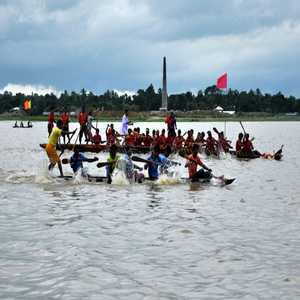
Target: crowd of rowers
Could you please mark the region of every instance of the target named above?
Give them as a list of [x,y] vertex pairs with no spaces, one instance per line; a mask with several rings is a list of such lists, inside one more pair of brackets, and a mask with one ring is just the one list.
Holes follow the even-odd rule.
[[[150,155],[145,159],[138,157],[133,157],[129,147],[127,148],[125,154],[123,152],[122,159],[118,152],[118,148],[116,144],[112,144],[110,147],[108,156],[105,162],[97,162],[97,167],[106,167],[106,171],[107,183],[111,183],[113,173],[119,163],[124,165],[120,168],[124,172],[128,180],[135,182],[143,182],[145,178],[144,173],[141,172],[143,168],[133,163],[133,161],[144,163],[144,168],[148,173],[147,180],[156,180],[160,175],[165,174],[169,175],[170,167],[179,164],[178,162],[170,160],[167,156],[162,153],[158,144],[153,147]],[[69,164],[75,174],[81,171],[81,175],[89,178],[89,175],[84,171],[83,162],[88,162],[90,163],[98,161],[98,157],[88,158],[81,153],[80,154],[78,147],[75,147],[73,155],[68,159],[64,159],[61,161],[56,151],[56,145],[62,133],[63,124],[61,120],[58,120],[50,135],[46,148],[46,152],[50,161],[49,170],[52,170],[57,163],[62,178],[64,176],[62,164]],[[192,181],[198,181],[201,179],[209,179],[213,177],[212,170],[203,163],[199,155],[199,146],[193,143],[191,155],[185,155],[186,162],[185,167],[188,168],[189,178]],[[221,180],[224,178],[222,176],[217,178]],[[202,167],[198,170],[198,166]]]
[[[164,153],[177,152],[184,149],[190,154],[193,145],[196,144],[199,146],[199,152],[217,156],[223,152],[228,153],[233,147],[231,141],[226,138],[223,131],[219,131],[215,128],[212,130],[217,134],[217,138],[213,136],[211,131],[197,133],[195,138],[193,128],[183,133],[180,129],[177,131],[176,118],[172,112],[166,117],[165,122],[167,125],[167,133],[165,129],[150,131],[148,127],[144,133],[137,127],[132,129],[127,127],[133,123],[128,120],[128,110],[125,111],[122,121],[122,126],[120,134],[114,127],[114,124],[108,124],[105,131],[105,139],[100,134],[100,130],[93,125],[94,118],[92,116],[92,112],[86,113],[83,108],[78,117],[78,121],[80,126],[79,137],[79,142],[81,145],[83,136],[86,144],[90,143],[96,145],[104,144],[108,146],[115,144],[119,146],[123,146],[133,148],[152,148],[156,145],[159,145],[160,151]],[[252,142],[247,133],[240,133],[236,142],[235,149],[237,156],[251,158],[265,155],[255,151]],[[64,111],[60,117],[63,127],[62,135],[65,144],[65,137],[69,135],[69,122],[70,118],[68,112]],[[48,117],[48,134],[51,134],[54,124],[54,114],[52,111]]]

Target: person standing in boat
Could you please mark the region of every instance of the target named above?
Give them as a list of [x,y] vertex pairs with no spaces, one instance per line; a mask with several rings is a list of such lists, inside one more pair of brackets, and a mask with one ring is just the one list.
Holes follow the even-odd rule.
[[61,162],[59,157],[57,154],[56,149],[56,145],[57,145],[62,132],[63,124],[60,118],[57,122],[56,127],[53,128],[48,140],[48,142],[45,149],[47,154],[50,161],[50,163],[48,167],[49,171],[53,169],[56,164],[58,164],[59,171],[61,176],[63,177],[63,172]]
[[86,112],[85,111],[85,107],[83,106],[81,111],[78,117],[78,121],[80,125],[79,138],[79,142],[81,145],[83,134],[84,134],[86,140],[88,139],[87,134],[87,126],[88,116]]
[[54,112],[55,111],[51,110],[48,115],[48,127],[47,125],[48,131],[48,137],[49,137],[51,133],[54,126],[55,121],[55,117]]
[[[192,154],[186,157],[187,161],[185,165],[186,168],[188,168],[189,178],[190,178],[192,182],[196,182],[200,179],[211,179],[212,177],[212,170],[205,165],[202,161],[198,154],[199,152],[199,145],[195,143],[192,147]],[[198,166],[202,168],[197,171]]]
[[177,136],[176,135],[176,133],[177,127],[175,114],[172,111],[169,116],[166,117],[165,122],[167,125],[168,132],[168,136],[173,137]]
[[128,131],[128,127],[129,125],[133,125],[133,122],[129,121],[128,116],[128,111],[127,108],[124,112],[124,114],[122,118],[121,133],[123,135],[127,135]]
[[[68,132],[69,130],[69,121],[70,119],[69,114],[65,109],[64,112],[62,114],[60,119],[62,120],[63,124],[63,129],[62,135],[64,143],[65,145],[65,140],[66,134],[63,133],[64,132]],[[68,137],[69,139],[69,136]]]

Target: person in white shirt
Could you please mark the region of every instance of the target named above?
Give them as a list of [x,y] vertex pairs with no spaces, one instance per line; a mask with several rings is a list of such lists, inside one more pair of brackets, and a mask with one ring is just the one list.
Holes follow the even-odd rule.
[[122,118],[122,122],[121,133],[123,135],[127,135],[128,133],[128,125],[133,125],[133,123],[132,122],[128,120],[128,111],[127,108],[124,112],[124,114]]

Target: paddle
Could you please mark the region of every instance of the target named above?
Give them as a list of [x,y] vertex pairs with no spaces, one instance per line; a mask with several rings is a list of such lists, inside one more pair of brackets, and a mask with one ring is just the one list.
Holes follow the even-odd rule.
[[103,168],[102,167],[114,164],[116,162],[99,162],[98,164],[97,162],[97,167],[99,168]]
[[[161,165],[161,163],[145,159],[135,156],[133,156],[131,157],[132,161],[140,162],[148,164],[156,164]],[[169,162],[174,165],[179,165],[180,167],[181,163],[174,161],[168,159]]]
[[246,132],[242,123],[242,121],[239,121],[240,124],[243,130],[245,136]]

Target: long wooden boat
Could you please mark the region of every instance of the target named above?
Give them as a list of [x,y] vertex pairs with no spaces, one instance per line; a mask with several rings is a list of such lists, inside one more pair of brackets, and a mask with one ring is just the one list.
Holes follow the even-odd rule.
[[[200,179],[197,181],[192,181],[188,178],[183,177],[177,180],[179,184],[192,183],[198,183],[202,184],[206,183],[210,183],[211,179],[206,178]],[[89,175],[86,177],[81,177],[89,182],[103,183],[107,183],[107,177],[103,176],[93,176]],[[140,182],[132,182],[135,184],[139,184],[148,182],[152,183],[159,182],[158,180],[154,180],[147,177],[146,177]],[[228,178],[221,181],[220,180],[220,185],[228,185],[232,184],[235,180],[235,178],[232,178],[228,179]],[[66,175],[62,177],[60,176],[56,178],[67,180],[74,180],[75,177],[71,175]]]
[[[75,146],[81,152],[88,152],[97,153],[104,152],[109,150],[110,146],[106,145],[84,144],[60,144],[58,148],[56,149],[61,150],[67,150],[71,151],[73,150]],[[138,153],[145,154],[150,152],[151,151],[151,147],[139,146],[132,146],[128,147],[122,146],[121,145],[116,147],[118,147],[118,152],[122,153],[126,153],[129,149],[132,153]],[[249,156],[241,156],[237,155],[236,151],[230,150],[230,154],[234,157],[238,158],[239,159],[246,159],[246,160],[259,158],[279,160],[282,158],[282,148],[280,154],[280,155],[275,157],[270,154],[269,156],[261,155],[262,156],[257,155]],[[191,154],[188,150],[183,148],[179,153],[184,154],[181,156],[185,156],[185,154]],[[39,145],[41,148],[45,148],[46,144],[44,143]]]
[[[62,144],[57,148],[60,150],[68,150],[72,151],[75,147],[81,152],[88,152],[97,153],[109,150],[110,146],[106,145],[85,144],[75,144],[77,145],[71,144]],[[132,146],[127,148],[134,153],[147,153],[151,151],[150,147],[138,146]],[[126,148],[123,146],[117,146],[119,152],[126,152]],[[46,148],[46,144],[40,144],[41,149],[42,148]]]

